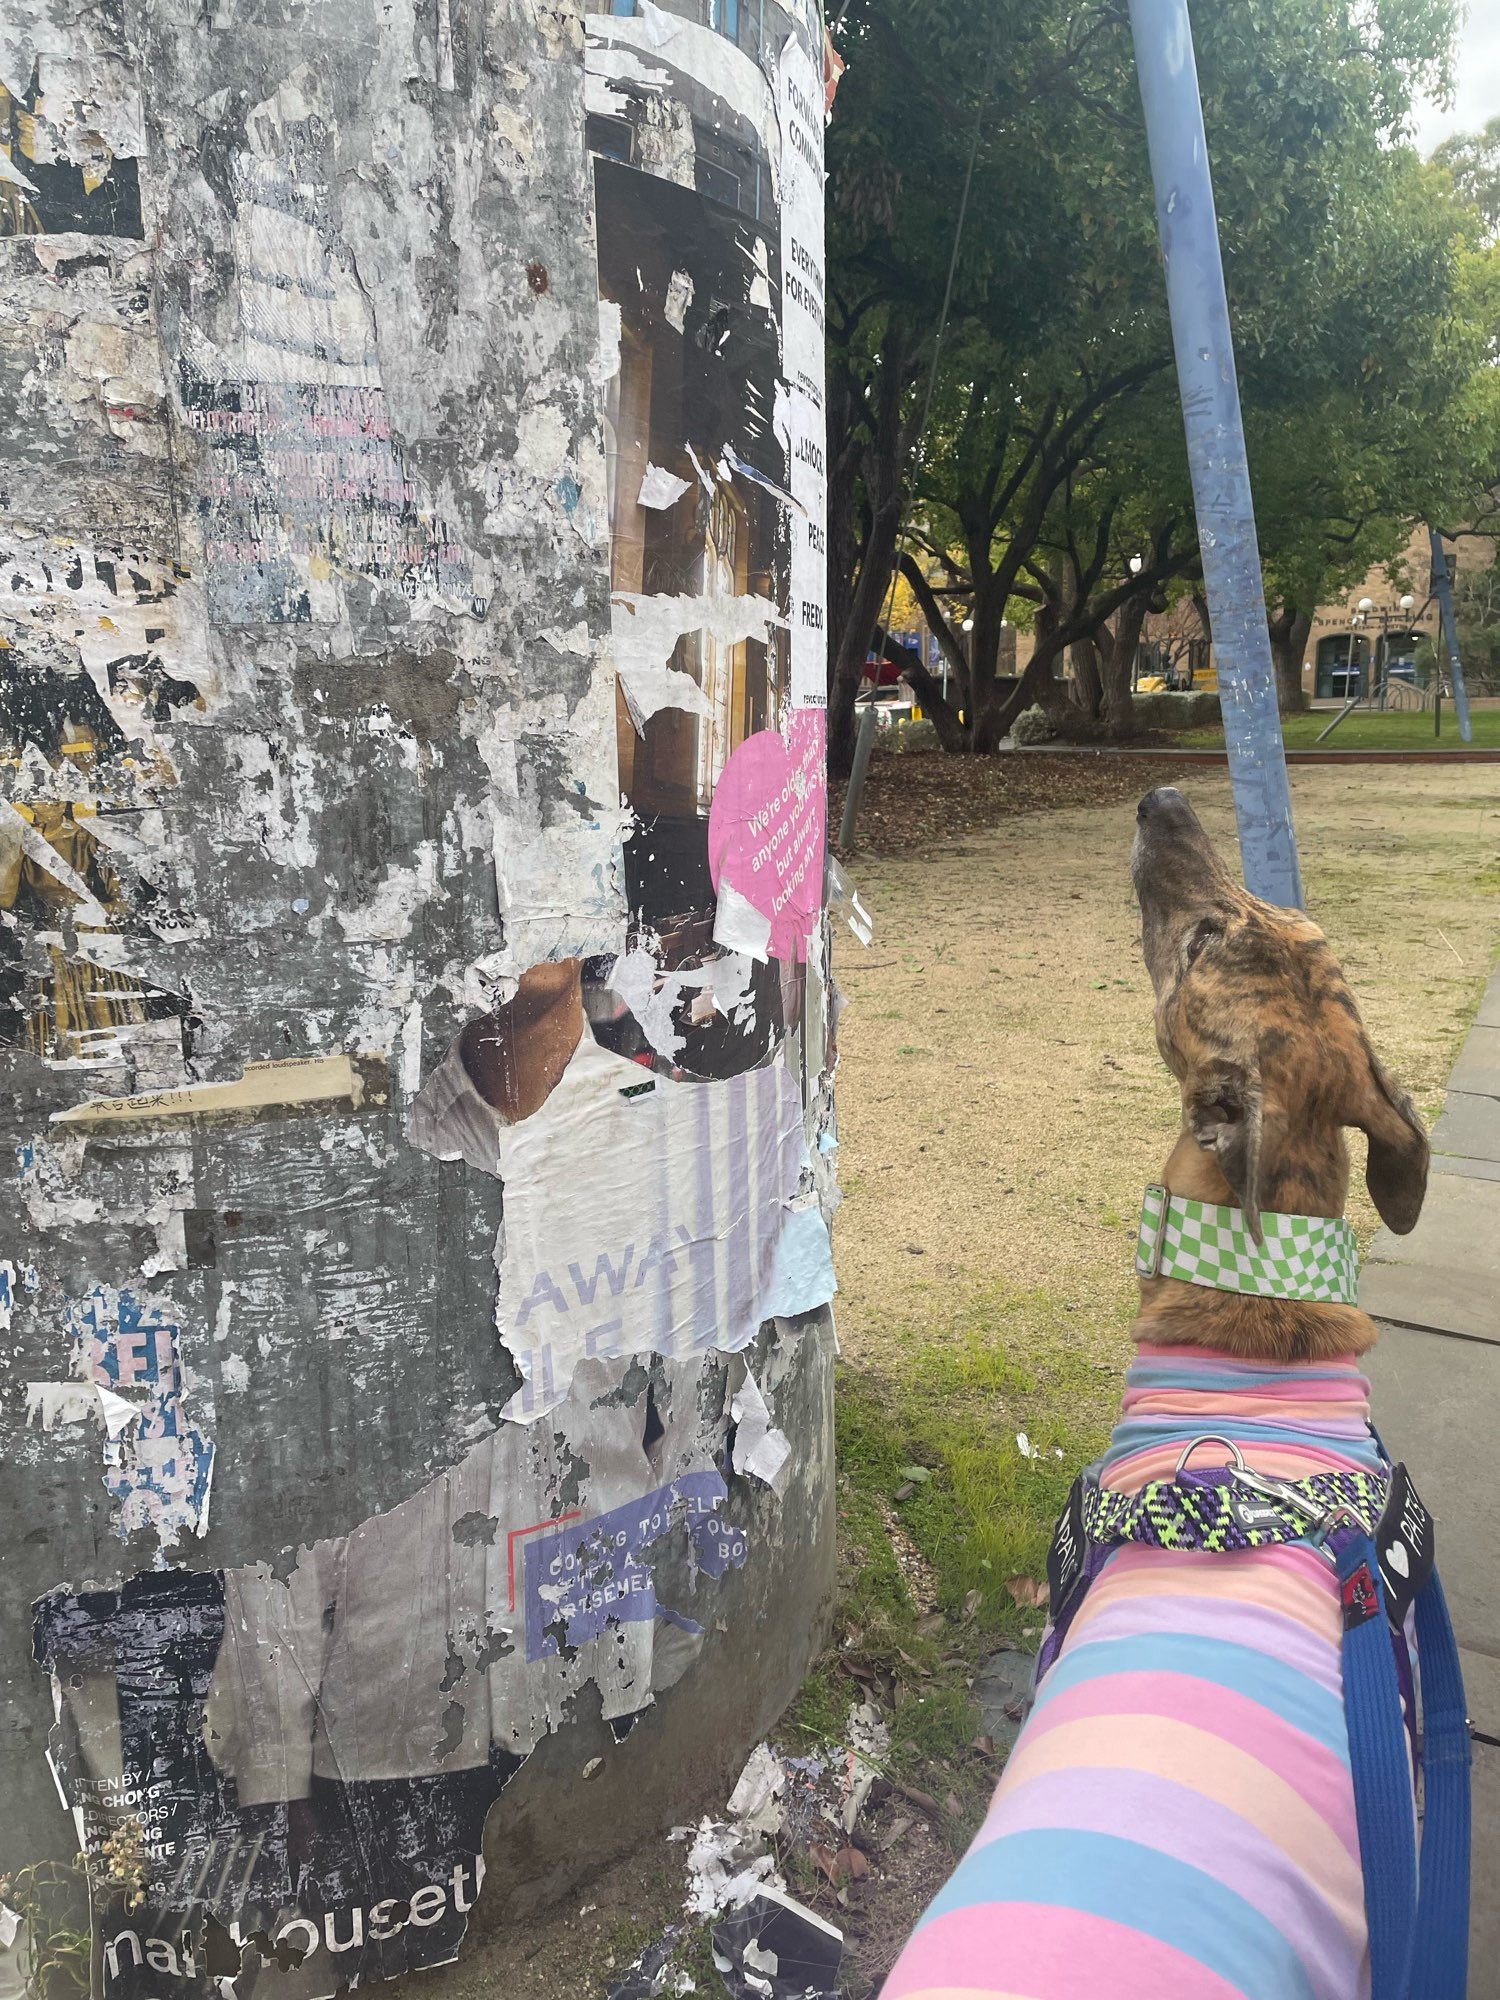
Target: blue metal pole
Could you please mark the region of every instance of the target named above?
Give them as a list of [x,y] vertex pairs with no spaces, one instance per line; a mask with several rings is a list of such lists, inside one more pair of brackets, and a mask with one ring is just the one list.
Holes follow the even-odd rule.
[[1303,900],[1216,218],[1188,11],[1184,0],[1130,0],[1130,12],[1147,133],[1203,568],[1216,653],[1227,748],[1245,880],[1252,892],[1281,906],[1300,906]]
[[[1439,532],[1429,527],[1433,587],[1438,599],[1461,741],[1471,742],[1471,728],[1468,698],[1462,669],[1446,555]],[[1439,669],[1439,685],[1435,693],[1435,712],[1440,704],[1441,693]]]

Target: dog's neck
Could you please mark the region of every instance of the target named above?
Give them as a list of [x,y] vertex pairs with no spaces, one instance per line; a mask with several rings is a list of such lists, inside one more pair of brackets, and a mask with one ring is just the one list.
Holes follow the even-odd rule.
[[[1239,1358],[1281,1362],[1322,1360],[1365,1353],[1376,1341],[1377,1330],[1368,1315],[1349,1305],[1279,1299],[1214,1290],[1178,1279],[1158,1277],[1140,1280],[1141,1308],[1131,1333],[1136,1341],[1207,1348]],[[1342,1216],[1347,1191],[1349,1158],[1336,1128],[1318,1144],[1301,1147],[1295,1157],[1283,1160],[1278,1149],[1275,1166],[1265,1179],[1268,1209],[1291,1214]],[[1218,1205],[1233,1205],[1236,1197],[1212,1156],[1185,1129],[1168,1160],[1161,1179],[1170,1193]]]

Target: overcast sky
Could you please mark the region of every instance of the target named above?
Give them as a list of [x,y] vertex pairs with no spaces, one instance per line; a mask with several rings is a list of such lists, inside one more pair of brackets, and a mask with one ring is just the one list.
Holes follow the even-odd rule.
[[1450,133],[1479,130],[1490,118],[1500,114],[1500,7],[1495,0],[1469,0],[1469,18],[1461,31],[1456,66],[1456,97],[1451,111],[1431,106],[1420,107],[1416,120],[1415,141],[1424,154]]

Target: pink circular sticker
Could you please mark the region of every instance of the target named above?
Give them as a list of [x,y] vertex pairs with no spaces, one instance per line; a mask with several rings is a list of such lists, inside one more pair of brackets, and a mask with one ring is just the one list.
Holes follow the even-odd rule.
[[769,729],[751,736],[730,756],[715,788],[709,814],[709,863],[716,894],[727,884],[769,921],[768,956],[783,961],[802,961],[822,903],[827,800],[825,711],[806,708],[792,711],[785,736]]

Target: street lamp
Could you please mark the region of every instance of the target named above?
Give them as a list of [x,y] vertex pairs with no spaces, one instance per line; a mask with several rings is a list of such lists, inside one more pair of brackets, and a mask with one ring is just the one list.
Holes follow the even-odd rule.
[[[1402,623],[1398,631],[1404,626],[1409,636],[1411,615],[1415,606],[1415,598],[1409,593],[1402,593],[1394,607],[1386,604],[1379,609],[1380,635],[1376,656],[1381,708],[1386,708],[1389,679],[1389,655],[1388,636],[1395,614],[1399,612]],[[1360,607],[1368,612],[1374,608],[1369,599],[1362,599]]]
[[1367,596],[1360,598],[1350,612],[1350,633],[1343,695],[1347,701],[1350,697],[1350,684],[1355,675],[1354,659],[1357,630],[1363,627],[1374,607],[1373,600]]

